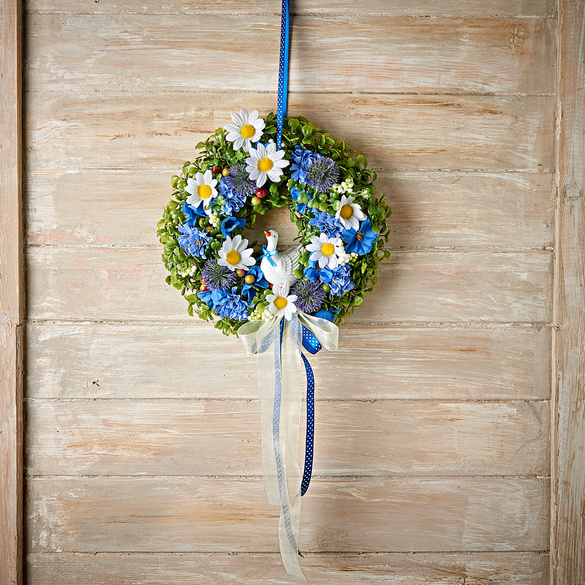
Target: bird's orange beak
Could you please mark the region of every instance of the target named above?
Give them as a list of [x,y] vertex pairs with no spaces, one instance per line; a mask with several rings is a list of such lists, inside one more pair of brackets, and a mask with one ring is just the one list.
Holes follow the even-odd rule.
[[267,237],[270,237],[271,236],[271,232],[269,231],[264,231],[264,235]]

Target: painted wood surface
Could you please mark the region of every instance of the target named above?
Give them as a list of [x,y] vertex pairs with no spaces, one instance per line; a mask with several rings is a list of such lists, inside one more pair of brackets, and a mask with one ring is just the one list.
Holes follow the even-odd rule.
[[[511,253],[463,253],[395,252],[390,260],[380,264],[377,294],[366,297],[364,303],[348,321],[352,323],[377,322],[458,322],[473,321],[502,322],[547,322],[550,318],[551,252]],[[160,251],[156,249],[110,248],[45,248],[29,248],[27,258],[30,269],[29,287],[30,293],[29,314],[32,319],[167,319],[185,319],[186,302],[177,291],[165,283],[166,271],[160,259]]]
[[[28,552],[265,552],[277,550],[278,508],[266,506],[262,478],[144,478],[126,477],[28,479]],[[312,484],[304,502],[299,544],[301,550],[310,552],[503,551],[542,551],[549,546],[549,478],[400,478],[317,480]]]
[[[127,399],[193,398],[253,400],[258,397],[255,359],[244,359],[241,342],[234,338],[227,338],[209,326],[193,320],[186,323],[45,323],[28,325],[27,334],[29,349],[27,357],[28,397],[34,399],[122,398]],[[322,351],[311,360],[317,382],[317,398],[329,400],[419,399],[450,400],[538,400],[550,398],[550,369],[551,335],[548,327],[503,326],[498,328],[344,327],[340,333],[340,349],[336,354]]]
[[23,585],[23,500],[24,496],[23,465],[23,353],[24,289],[22,198],[22,95],[21,91],[22,65],[21,5],[20,1],[0,0],[0,7],[0,376],[0,583]]
[[561,11],[560,33],[563,60],[561,65],[559,95],[561,112],[559,141],[558,182],[557,287],[555,319],[556,329],[556,411],[557,421],[555,443],[555,482],[552,567],[554,585],[576,585],[585,581],[585,404],[585,207],[585,50],[583,44],[585,33],[585,5],[579,1],[564,0],[560,3]]
[[[549,173],[451,173],[439,172],[395,173],[381,172],[376,183],[377,193],[384,193],[392,207],[390,249],[480,249],[507,250],[540,249],[553,245],[553,175]],[[144,226],[155,226],[162,214],[161,210],[166,196],[170,197],[170,171],[145,171],[138,174],[126,170],[105,172],[101,170],[46,171],[39,168],[27,178],[27,236],[30,245],[159,246],[155,231]],[[279,224],[279,241],[290,245],[297,234],[297,227],[288,221],[285,215],[274,212],[262,218],[262,230],[270,221]],[[148,192],[156,193],[157,197],[144,197]]]
[[[159,585],[170,583],[181,585],[227,585],[235,582],[250,585],[280,584],[291,585],[298,582],[284,576],[278,554],[198,554],[180,553],[172,554],[106,553],[99,554],[69,553],[61,554],[45,553],[28,555],[27,573],[32,581],[41,585],[119,585],[121,575],[129,582],[144,585]],[[544,585],[548,583],[548,555],[541,553],[524,552],[520,553],[460,553],[434,554],[430,553],[326,554],[306,553],[303,565],[311,583],[351,585],[366,583],[374,585],[461,585],[465,583],[497,585]]]
[[[27,469],[37,475],[251,475],[261,475],[260,411],[257,401],[211,401],[207,400],[133,401],[111,399],[103,401],[35,402],[27,404],[26,415],[30,431],[27,436]],[[318,448],[314,462],[314,476],[380,476],[392,474],[423,475],[549,475],[549,449],[550,407],[548,402],[476,402],[386,401],[317,402],[318,424],[314,441]]]
[[[319,92],[401,93],[422,92],[467,93],[471,92],[546,93],[554,90],[554,21],[547,19],[431,19],[393,18],[391,22],[377,16],[330,16],[296,16],[294,23],[294,40],[291,44],[290,85],[300,92]],[[90,90],[113,86],[118,90],[205,90],[274,91],[278,78],[280,15],[212,14],[204,12],[192,23],[186,23],[183,15],[101,15],[87,16],[35,15],[29,21],[30,49],[27,54],[30,90]],[[343,39],[343,51],[339,50],[340,35]]]
[[[553,168],[554,98],[550,96],[414,96],[327,94],[320,95],[292,93],[289,97],[289,115],[303,115],[365,156],[372,168],[391,170],[508,170],[549,171]],[[275,109],[275,95],[260,93],[202,92],[145,93],[79,92],[46,92],[34,94],[27,110],[27,126],[29,130],[28,170],[130,169],[169,170],[175,173],[194,151],[195,145],[230,120],[230,113],[245,105],[267,113]],[[167,200],[166,189],[160,200],[161,206]]]
[[[456,0],[429,0],[423,3],[413,3],[406,0],[319,0],[295,0],[293,9],[296,14],[306,13],[331,15],[344,14],[374,14],[382,16],[406,15],[435,16],[553,16],[555,12],[555,3],[551,0],[467,0],[463,2]],[[245,0],[230,0],[229,4],[222,0],[207,0],[203,6],[198,0],[168,0],[162,3],[156,0],[113,0],[105,2],[96,2],[92,0],[32,0],[27,3],[28,12],[87,14],[119,13],[142,14],[182,14],[187,15],[213,12],[259,14],[280,14],[280,5],[270,0],[258,0],[252,4]]]

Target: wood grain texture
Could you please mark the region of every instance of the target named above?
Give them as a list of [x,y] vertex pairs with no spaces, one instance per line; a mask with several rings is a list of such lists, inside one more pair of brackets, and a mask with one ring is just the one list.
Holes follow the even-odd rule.
[[23,353],[24,287],[22,197],[22,121],[21,82],[22,55],[21,2],[12,0],[0,0],[0,583],[23,585],[23,382]]
[[[553,0],[467,0],[463,2],[456,0],[429,0],[423,3],[413,3],[406,0],[319,0],[295,0],[293,9],[296,14],[304,13],[330,15],[347,14],[376,14],[382,16],[406,15],[435,16],[552,16],[556,10]],[[168,0],[162,3],[156,0],[109,0],[105,2],[96,2],[92,0],[30,0],[27,4],[29,12],[87,14],[122,13],[139,14],[178,14],[187,15],[205,12],[218,12],[254,14],[280,14],[280,5],[270,0],[258,0],[251,4],[248,0],[230,0],[229,4],[222,0],[207,0],[203,6],[199,0]]]
[[[257,401],[143,401],[107,400],[66,402],[32,402],[27,405],[27,473],[31,475],[229,475],[261,475],[261,442],[259,405]],[[449,403],[412,401],[342,402],[316,402],[316,413],[314,476],[382,476],[392,474],[421,475],[549,475],[549,452],[550,406],[548,402]]]
[[[283,574],[281,562],[277,554],[140,554],[106,553],[97,555],[78,553],[47,553],[27,555],[27,572],[32,582],[42,585],[118,585],[125,582],[143,585],[160,585],[172,583],[178,585],[231,585],[235,582],[250,585],[292,585],[297,582]],[[307,553],[302,565],[311,583],[350,585],[365,583],[372,585],[460,585],[464,583],[482,585],[548,585],[549,555],[544,553],[523,552],[519,553],[464,553],[442,554],[423,553],[365,554],[321,554]]]
[[[46,323],[30,325],[27,330],[29,349],[27,356],[27,397],[32,398],[165,398],[254,399],[258,397],[255,359],[245,359],[239,339],[225,337],[207,325],[198,326],[193,322],[169,324]],[[475,328],[357,328],[341,327],[338,353],[321,352],[311,360],[317,382],[317,398],[337,400],[399,398],[492,400],[497,399],[547,399],[550,395],[550,329],[533,327]],[[198,364],[196,379],[193,375],[194,364]]]
[[[380,173],[376,184],[378,193],[384,193],[393,210],[390,222],[392,233],[389,245],[391,249],[437,248],[510,250],[541,249],[552,245],[554,201],[552,195],[554,175],[545,173],[511,173],[501,174],[428,172],[424,173]],[[27,183],[27,243],[34,245],[158,245],[155,231],[144,226],[155,226],[162,214],[165,192],[170,199],[170,171],[147,171],[136,174],[129,171],[106,172],[102,170],[56,172],[39,170],[29,177]],[[277,221],[280,240],[289,245],[297,234],[297,228],[284,216],[268,214],[261,224]],[[81,188],[84,184],[91,185],[91,189]]]
[[555,322],[558,328],[556,335],[556,379],[557,389],[555,455],[555,482],[552,567],[554,585],[577,585],[585,581],[585,411],[585,133],[585,3],[577,1],[562,0],[560,4],[561,12],[560,32],[562,57],[559,81],[560,131],[559,139],[558,188],[556,290]]
[[[365,156],[373,168],[391,170],[443,169],[500,171],[505,170],[548,171],[553,168],[553,144],[554,98],[547,96],[382,96],[293,94],[289,96],[288,112],[290,116],[303,115]],[[27,126],[29,133],[28,167],[30,171],[96,169],[170,170],[175,173],[193,153],[195,145],[230,120],[230,112],[245,107],[258,109],[263,115],[276,108],[276,96],[272,94],[250,93],[160,93],[139,95],[130,93],[70,92],[66,94],[44,92],[36,95],[27,108]],[[79,190],[90,192],[93,186],[82,181]]]
[[[343,17],[330,15],[326,18],[297,16],[293,22],[289,82],[294,92],[437,93],[551,93],[554,89],[554,21],[547,19],[429,19],[393,18],[391,22],[377,16],[357,16]],[[29,21],[27,60],[28,89],[32,91],[86,91],[114,86],[116,90],[205,90],[274,91],[277,85],[280,15],[212,14],[204,12],[188,19],[192,34],[185,34],[185,20],[183,15],[98,15],[88,16],[34,15]]]
[[[28,483],[28,551],[33,552],[264,552],[277,550],[278,508],[266,506],[261,478],[105,478],[31,479]],[[498,551],[542,551],[548,547],[549,507],[549,481],[545,478],[364,478],[313,481],[304,503],[299,544],[301,550],[311,552]]]
[[[547,322],[550,318],[551,253],[547,252],[515,253],[417,253],[395,252],[390,260],[379,265],[380,278],[375,295],[369,295],[348,322],[459,322],[476,321],[499,322]],[[187,304],[178,291],[165,283],[166,272],[157,249],[140,249],[34,248],[28,250],[27,259],[30,267],[29,290],[29,310],[31,319],[185,319]]]

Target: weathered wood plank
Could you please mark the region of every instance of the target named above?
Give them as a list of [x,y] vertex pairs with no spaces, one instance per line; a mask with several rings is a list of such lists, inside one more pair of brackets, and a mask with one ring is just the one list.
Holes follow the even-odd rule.
[[[553,168],[553,138],[554,98],[547,96],[373,96],[293,94],[289,96],[289,114],[304,116],[346,142],[367,158],[371,166],[378,169],[527,170],[547,171]],[[264,115],[276,107],[276,95],[257,93],[171,93],[150,95],[97,93],[85,94],[79,93],[57,94],[45,92],[35,95],[28,108],[29,170],[126,169],[170,170],[174,172],[192,155],[194,146],[230,120],[230,112],[240,108],[257,109]],[[80,180],[80,190],[90,192],[93,186]]]
[[[386,199],[393,209],[390,225],[392,230],[390,249],[439,248],[512,250],[535,249],[552,246],[553,215],[554,207],[552,173],[516,173],[498,174],[429,172],[425,173],[380,173],[376,185],[379,193],[386,193]],[[29,245],[158,245],[156,231],[144,226],[155,226],[160,217],[165,192],[170,199],[170,171],[144,172],[89,170],[82,172],[33,172],[27,180],[27,236]],[[297,228],[285,217],[278,217],[280,241],[287,244],[297,235]],[[268,215],[263,223],[274,221],[274,216]],[[157,193],[157,197],[144,197],[147,192]],[[90,189],[80,188],[80,183],[91,185]]]
[[[265,552],[277,550],[278,508],[266,506],[261,478],[112,478],[31,479],[28,483],[28,551],[33,552]],[[301,550],[311,552],[370,552],[441,551],[543,551],[548,547],[549,505],[549,480],[544,478],[401,478],[371,479],[315,480],[305,500],[299,545]]]
[[[245,358],[239,339],[225,337],[211,327],[180,323],[134,324],[59,324],[43,323],[28,326],[27,396],[31,398],[170,398],[257,399],[256,360]],[[550,370],[551,334],[549,328],[451,328],[358,328],[341,327],[340,349],[336,354],[323,351],[311,359],[317,382],[317,398],[342,400],[391,398],[412,399],[547,399],[550,395]],[[196,381],[193,376],[193,364],[197,364]]]
[[560,133],[559,137],[557,239],[555,324],[557,324],[555,362],[556,392],[557,396],[555,438],[554,446],[556,475],[553,504],[555,512],[553,523],[553,584],[558,585],[577,585],[585,581],[585,361],[585,65],[585,3],[574,0],[562,0],[559,5],[561,10],[560,30],[561,62],[559,79]]
[[[268,583],[290,584],[299,583],[283,574],[281,561],[277,554],[222,554],[106,553],[97,555],[78,553],[46,553],[27,555],[27,573],[33,584],[40,585],[117,585],[125,582],[152,585],[171,583],[175,585],[231,585],[235,582],[251,585],[264,585]],[[449,553],[307,554],[302,564],[311,583],[350,585],[365,583],[372,585],[459,585],[465,583],[500,585],[548,585],[549,554],[545,553],[524,552],[520,553]]]
[[24,287],[22,200],[22,94],[21,90],[22,72],[22,54],[21,1],[0,0],[0,583],[23,585],[23,468],[23,325],[25,308]]
[[[261,442],[259,405],[257,401],[142,401],[108,400],[104,401],[34,402],[27,404],[27,473],[31,475],[261,475]],[[392,474],[425,475],[549,475],[549,451],[550,407],[548,402],[452,403],[410,401],[346,402],[317,402],[314,477],[354,475],[381,476]]]
[[[298,16],[294,19],[290,66],[290,88],[297,92],[363,92],[367,93],[460,92],[550,93],[554,91],[555,55],[554,37],[555,23],[552,19],[431,19],[393,18],[391,22],[377,16],[330,16],[326,19],[316,16]],[[280,15],[217,14],[201,13],[189,18],[190,34],[185,34],[185,17],[181,15],[99,15],[87,16],[35,15],[29,22],[27,57],[27,87],[33,91],[75,91],[97,89],[113,86],[119,90],[206,90],[275,91],[278,78]],[[343,51],[338,50],[342,37]]]
[[[380,279],[375,293],[370,293],[351,318],[350,322],[457,322],[478,321],[501,322],[544,322],[550,319],[551,252],[511,253],[481,253],[395,252],[390,260],[379,266]],[[167,272],[160,259],[160,250],[152,248],[144,249],[31,248],[27,254],[29,269],[29,310],[31,319],[185,319],[187,304],[178,291],[165,283]]]
[[[348,14],[374,14],[382,16],[408,15],[437,16],[552,16],[556,10],[553,0],[467,0],[463,3],[459,0],[431,0],[418,4],[403,0],[320,0],[295,0],[293,9],[296,14],[308,13],[329,15]],[[224,0],[207,0],[203,6],[198,0],[168,0],[162,3],[157,0],[109,0],[105,2],[70,0],[31,0],[26,4],[30,12],[86,14],[127,13],[136,14],[177,14],[188,15],[192,14],[218,12],[254,14],[280,14],[280,5],[270,0],[258,0],[251,4],[248,0],[231,0],[228,5]]]

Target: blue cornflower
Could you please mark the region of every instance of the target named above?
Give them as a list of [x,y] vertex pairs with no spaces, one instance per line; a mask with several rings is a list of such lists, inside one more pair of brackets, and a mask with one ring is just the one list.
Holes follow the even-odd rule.
[[237,164],[230,167],[230,174],[224,179],[220,180],[220,184],[223,181],[228,188],[244,198],[253,194],[256,190],[256,183],[250,180],[248,172],[246,170],[246,165],[242,163],[243,164]]
[[308,166],[306,172],[306,184],[320,193],[325,193],[339,180],[339,168],[336,162],[332,159],[324,155],[317,155]]
[[374,243],[379,235],[373,230],[369,219],[361,223],[359,230],[357,231],[353,228],[351,228],[342,232],[342,238],[345,243],[345,251],[348,253],[356,253],[359,255],[363,255],[370,252]]
[[220,317],[234,319],[240,321],[247,320],[250,315],[247,304],[237,292],[237,287],[233,287],[231,293],[226,291],[225,295],[220,302],[215,304],[215,310]]
[[186,227],[180,224],[177,229],[183,234],[178,239],[180,247],[186,251],[190,255],[202,258],[206,258],[205,253],[205,249],[211,240],[211,237],[206,232],[190,227]]
[[317,227],[330,238],[336,237],[340,237],[343,229],[344,229],[341,223],[336,217],[329,214],[325,211],[321,212],[313,209],[312,212],[315,216],[309,221],[309,225]]
[[314,151],[301,149],[301,146],[296,145],[294,154],[292,154],[291,159],[293,162],[291,166],[291,175],[292,179],[300,183],[306,183],[307,177],[307,171],[312,162],[318,155]]
[[247,194],[231,188],[227,185],[227,177],[223,177],[219,183],[219,194],[224,198],[224,204],[221,211],[222,214],[232,216],[236,214],[241,209],[245,202]]
[[186,217],[186,221],[182,224],[189,227],[196,227],[198,217],[205,217],[206,215],[204,210],[202,206],[196,208],[184,202],[182,206],[182,210]]
[[255,280],[254,283],[250,284],[245,283],[245,277],[244,278],[244,284],[242,288],[241,296],[249,302],[253,301],[259,289],[265,289],[269,287],[269,283],[264,277],[263,273],[259,266],[256,265],[251,267],[245,276],[250,276],[248,275],[254,276]]
[[244,227],[246,223],[245,218],[240,218],[238,219],[234,217],[228,217],[222,221],[221,226],[221,232],[224,237],[228,237],[234,229]]
[[341,296],[346,292],[352,290],[355,285],[351,280],[351,270],[350,266],[346,264],[347,265],[339,266],[332,270],[332,275],[329,283],[331,288],[330,292],[332,295]]

